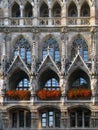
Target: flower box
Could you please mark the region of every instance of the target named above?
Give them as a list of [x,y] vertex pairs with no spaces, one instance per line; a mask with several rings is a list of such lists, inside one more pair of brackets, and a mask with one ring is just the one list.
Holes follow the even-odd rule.
[[73,89],[69,89],[67,95],[68,99],[77,99],[81,100],[79,99],[85,100],[86,99],[90,99],[92,91],[91,93],[91,89],[87,88],[71,88]]
[[18,100],[29,100],[30,99],[30,95],[31,95],[30,91],[26,90],[8,90],[7,92],[6,90],[6,94],[7,98]]
[[61,95],[61,91],[59,90],[46,90],[42,89],[44,90],[38,90],[37,93],[37,97],[42,100],[59,100]]

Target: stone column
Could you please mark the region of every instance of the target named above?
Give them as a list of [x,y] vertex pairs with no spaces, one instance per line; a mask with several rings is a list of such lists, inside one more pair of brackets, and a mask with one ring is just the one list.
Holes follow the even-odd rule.
[[24,6],[22,5],[20,5],[20,19],[19,23],[20,25],[24,25],[24,21],[23,17],[24,13],[23,15],[24,10]]
[[95,10],[96,5],[95,7],[95,1],[90,8],[90,14],[91,14],[90,19],[90,23],[92,26],[96,26],[95,25],[96,20],[95,22],[95,16],[96,16],[95,12],[96,8]]
[[34,4],[33,9],[33,25],[36,26],[38,25],[38,8],[37,1],[35,0],[36,1],[32,4]]
[[80,25],[81,25],[80,13],[80,7],[78,7],[78,15],[77,24]]
[[62,26],[66,26],[67,24],[67,11],[66,2],[64,0],[63,3],[61,10],[61,24]]

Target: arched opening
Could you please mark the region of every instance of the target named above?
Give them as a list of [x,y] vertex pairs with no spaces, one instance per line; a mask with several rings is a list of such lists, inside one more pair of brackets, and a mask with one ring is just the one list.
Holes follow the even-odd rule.
[[72,44],[71,53],[71,59],[73,59],[76,55],[79,49],[79,52],[85,62],[87,62],[89,58],[88,55],[88,46],[85,40],[83,39],[79,36],[77,36],[79,37],[75,39]]
[[13,90],[29,90],[30,88],[30,84],[28,75],[23,71],[21,69],[17,69],[11,76],[9,80],[9,84],[10,88],[8,89]]
[[19,53],[21,57],[25,62],[26,64],[30,64],[31,62],[31,47],[29,43],[26,41],[28,40],[26,40],[22,37],[19,39],[18,39],[14,47],[14,56],[15,58],[18,54]]
[[90,8],[87,2],[84,2],[81,8],[81,16],[84,17],[89,17],[90,15]]
[[77,17],[78,12],[77,14],[77,8],[74,2],[71,2],[68,8],[68,17]]
[[81,100],[79,99],[85,100],[86,99],[87,100],[91,98],[91,93],[90,80],[88,76],[83,70],[79,69],[78,69],[74,71],[71,75],[68,81],[68,82],[69,87],[67,95],[68,99],[75,100]]
[[56,2],[53,7],[52,11],[53,17],[61,17],[61,6],[57,3],[59,2]]
[[51,37],[50,37],[46,40],[45,40],[43,45],[42,52],[42,59],[44,59],[46,57],[47,53],[47,49],[49,49],[49,53],[50,55],[53,59],[53,60],[57,62],[60,61],[60,55],[59,46],[56,40]]
[[20,9],[19,5],[15,2],[12,7],[11,13],[12,11],[12,17],[20,17]]
[[27,17],[32,17],[33,15],[32,5],[28,2],[27,2],[24,9],[24,16]]
[[43,2],[40,8],[40,17],[49,17],[49,10],[47,4],[44,2]]
[[69,110],[70,123],[70,127],[85,127],[83,128],[87,127],[90,127],[90,123],[91,111],[90,110],[86,108],[79,107],[77,108],[76,108]]
[[52,70],[48,68],[48,69],[44,71],[41,75],[39,79],[39,87],[40,89],[51,90],[59,90],[60,89],[59,82],[59,78],[57,74]]
[[86,88],[90,88],[90,80],[88,76],[83,70],[79,69],[75,71],[71,74],[71,75],[69,79],[69,89],[72,88],[77,88],[81,87]]
[[21,127],[26,128],[24,127],[28,128],[31,127],[31,112],[29,110],[22,108],[13,108],[15,109],[11,109],[9,112],[10,118],[11,123],[10,121],[10,127],[15,128],[19,128]]
[[39,111],[39,112],[41,119],[41,127],[44,128],[59,128],[60,126],[60,122],[61,114],[59,110],[51,107],[46,108],[42,109]]

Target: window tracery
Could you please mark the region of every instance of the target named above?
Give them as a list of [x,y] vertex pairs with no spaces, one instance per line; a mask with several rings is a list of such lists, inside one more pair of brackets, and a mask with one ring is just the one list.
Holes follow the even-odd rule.
[[43,59],[46,57],[47,53],[47,49],[49,46],[49,53],[51,57],[52,57],[54,61],[58,62],[60,59],[60,54],[58,45],[57,41],[55,41],[51,36],[49,39],[45,41],[43,46],[42,55]]
[[78,37],[78,38],[74,40],[71,51],[71,58],[74,58],[79,48],[79,50],[80,54],[86,63],[88,60],[88,47],[86,42],[80,37]]
[[32,63],[31,62],[31,49],[30,45],[24,38],[20,38],[16,43],[14,49],[14,56],[15,58],[18,54],[18,51],[20,55],[23,60],[28,64]]

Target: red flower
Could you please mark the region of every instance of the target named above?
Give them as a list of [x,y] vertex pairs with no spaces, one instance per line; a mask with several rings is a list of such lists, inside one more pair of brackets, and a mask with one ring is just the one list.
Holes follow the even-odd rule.
[[24,100],[29,100],[30,98],[30,94],[31,96],[30,91],[26,90],[9,90],[6,92],[6,96],[9,98],[17,99]]
[[68,97],[68,99],[79,98],[81,97],[86,98],[90,98],[91,94],[91,90],[87,88],[73,88],[69,90],[67,95]]
[[38,97],[43,100],[46,100],[51,99],[49,100],[54,99],[59,99],[61,94],[61,91],[59,90],[39,90],[37,93],[37,97]]

